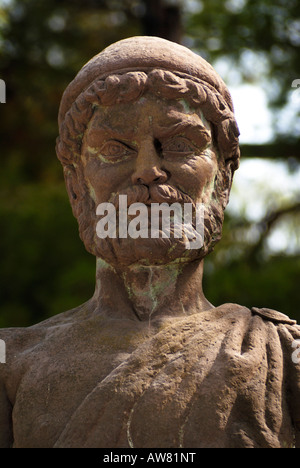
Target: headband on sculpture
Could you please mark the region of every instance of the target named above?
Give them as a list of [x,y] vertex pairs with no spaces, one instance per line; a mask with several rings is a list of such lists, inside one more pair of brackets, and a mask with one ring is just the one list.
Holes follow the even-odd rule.
[[[61,100],[58,121],[61,135],[65,132],[64,125],[72,113],[76,112],[79,120],[83,120],[90,117],[86,109],[86,102],[97,103],[92,101],[98,96],[98,104],[107,105],[109,89],[114,83],[109,77],[124,77],[123,82],[129,79],[132,75],[140,73],[147,78],[148,84],[154,81],[155,77],[160,79],[160,83],[154,83],[153,89],[159,94],[159,85],[163,94],[163,87],[176,90],[181,93],[183,98],[190,100],[191,104],[204,110],[204,115],[217,129],[218,136],[217,141],[220,151],[226,160],[231,160],[233,171],[238,167],[240,154],[238,144],[239,131],[235,120],[232,100],[229,92],[224,82],[209,63],[201,57],[185,47],[161,38],[138,36],[116,42],[105,49],[86,63],[66,89]],[[172,76],[176,76],[176,82],[172,83]]]

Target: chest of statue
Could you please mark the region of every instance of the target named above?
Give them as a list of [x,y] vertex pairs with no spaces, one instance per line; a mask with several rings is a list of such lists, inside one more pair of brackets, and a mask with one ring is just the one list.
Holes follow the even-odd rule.
[[109,354],[101,353],[96,358],[87,353],[88,359],[80,349],[66,360],[62,355],[60,363],[49,364],[48,373],[37,365],[28,372],[20,384],[13,413],[18,423],[14,426],[15,446],[43,447],[46,443],[56,447],[153,448],[230,447],[287,447],[293,445],[293,430],[286,396],[287,392],[282,349],[277,329],[273,323],[264,321],[258,316],[251,316],[249,309],[241,308],[233,313],[224,308],[185,318],[175,324],[164,329],[139,345],[133,352]]

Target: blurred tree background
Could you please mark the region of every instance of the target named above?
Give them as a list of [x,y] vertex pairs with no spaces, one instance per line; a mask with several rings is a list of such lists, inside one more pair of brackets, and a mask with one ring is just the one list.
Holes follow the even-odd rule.
[[76,306],[89,299],[94,291],[95,259],[86,252],[78,236],[77,221],[73,218],[65,190],[61,167],[55,155],[58,106],[64,89],[87,60],[112,42],[134,35],[155,35],[182,43],[212,62],[231,89],[241,87],[247,124],[247,110],[253,99],[247,92],[257,86],[265,95],[269,113],[270,136],[264,139],[250,138],[241,140],[243,161],[237,175],[226,217],[223,240],[205,262],[205,288],[208,299],[216,305],[226,302],[234,302],[249,306],[274,308],[300,320],[299,302],[300,264],[299,238],[300,216],[300,118],[299,113],[300,97],[295,80],[300,79],[300,5],[298,0],[122,0],[0,0],[0,78],[6,82],[6,104],[1,104],[0,237],[0,326],[26,326]]

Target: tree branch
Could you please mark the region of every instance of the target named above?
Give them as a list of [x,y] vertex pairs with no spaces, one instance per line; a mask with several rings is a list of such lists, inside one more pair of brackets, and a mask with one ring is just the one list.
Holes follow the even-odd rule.
[[255,157],[260,158],[264,158],[276,160],[277,159],[286,159],[293,158],[300,161],[300,140],[297,140],[288,142],[282,141],[274,141],[273,143],[261,144],[240,144],[242,158],[243,156],[251,158]]
[[276,210],[270,211],[261,221],[256,224],[258,228],[261,233],[260,237],[257,243],[250,249],[249,254],[249,258],[255,261],[257,257],[263,246],[266,239],[269,235],[274,226],[283,216],[292,214],[295,215],[300,212],[300,201],[298,201],[292,205]]

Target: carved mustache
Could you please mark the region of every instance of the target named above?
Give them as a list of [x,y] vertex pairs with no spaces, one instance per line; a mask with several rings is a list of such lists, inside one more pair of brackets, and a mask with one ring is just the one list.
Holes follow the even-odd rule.
[[195,202],[186,194],[172,186],[164,184],[158,184],[151,186],[139,185],[135,185],[123,191],[121,191],[113,195],[109,200],[115,207],[117,210],[119,207],[119,195],[127,195],[127,207],[134,203],[143,203],[150,206],[152,202],[153,203],[165,203],[172,204],[177,202],[181,204],[188,203],[192,204],[195,208]]

